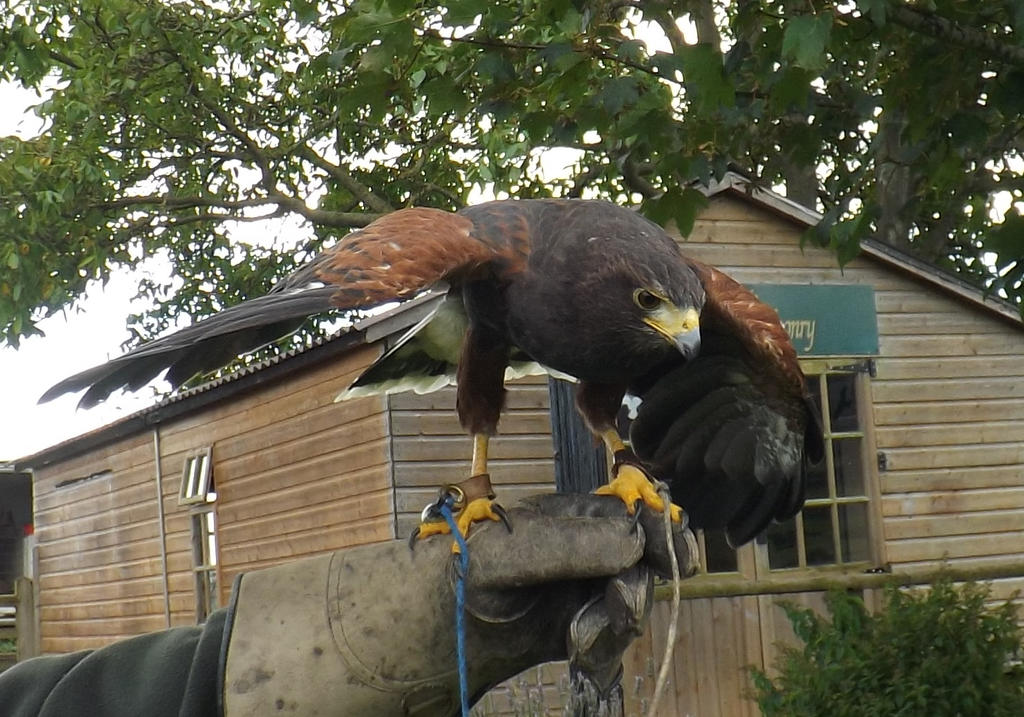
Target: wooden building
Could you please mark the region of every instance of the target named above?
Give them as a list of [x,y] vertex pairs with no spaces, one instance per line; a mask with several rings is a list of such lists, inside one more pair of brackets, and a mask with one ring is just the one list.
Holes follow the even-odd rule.
[[[829,252],[799,245],[800,235],[818,216],[774,194],[748,188],[736,176],[708,191],[709,203],[682,249],[725,270],[779,307],[823,408],[829,459],[811,482],[807,507],[796,520],[769,530],[766,539],[733,551],[716,535],[701,536],[704,571],[685,585],[698,596],[684,601],[671,697],[678,715],[755,715],[756,709],[741,697],[748,687],[743,666],[768,664],[787,629],[772,596],[757,595],[760,586],[821,576],[850,581],[872,568],[919,569],[945,564],[999,567],[1020,560],[1024,551],[1024,329],[1015,309],[884,246],[868,242],[861,256],[840,270]],[[237,573],[356,544],[404,537],[440,482],[467,471],[471,447],[456,423],[452,389],[422,396],[407,394],[334,403],[334,398],[380,350],[427,311],[429,298],[379,317],[335,339],[262,364],[17,462],[34,474],[40,632],[43,652],[67,652],[170,625],[191,624],[224,600]],[[553,489],[556,459],[550,434],[549,389],[544,379],[527,379],[512,385],[501,434],[492,445],[492,474],[506,503],[519,493]],[[650,690],[668,615],[659,605],[652,629],[628,654],[626,692],[632,707],[641,707]],[[999,595],[1024,586],[1024,578],[999,581]],[[788,596],[815,605],[821,594],[810,590]]]

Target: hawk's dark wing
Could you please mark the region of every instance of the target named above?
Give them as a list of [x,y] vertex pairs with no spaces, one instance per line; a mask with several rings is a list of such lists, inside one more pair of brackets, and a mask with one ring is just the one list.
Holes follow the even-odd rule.
[[773,521],[792,517],[803,505],[805,471],[823,458],[823,443],[818,415],[807,393],[796,353],[774,310],[756,298],[754,294],[718,270],[689,259],[705,287],[706,301],[701,317],[702,352],[694,361],[667,368],[635,389],[645,398],[631,432],[632,446],[656,476],[670,482],[673,499],[686,510],[695,528],[724,528],[732,545],[745,544]]
[[78,404],[86,409],[102,401],[118,388],[138,389],[167,369],[167,379],[175,388],[196,374],[218,369],[236,357],[271,342],[297,329],[307,317],[323,312],[368,308],[411,297],[440,284],[453,284],[494,273],[517,271],[525,262],[529,238],[516,223],[505,224],[484,212],[480,229],[465,216],[435,209],[411,208],[391,213],[352,233],[277,284],[267,295],[238,304],[184,329],[152,341],[118,358],[70,377],[50,388],[39,400],[46,401],[68,392],[88,389]]

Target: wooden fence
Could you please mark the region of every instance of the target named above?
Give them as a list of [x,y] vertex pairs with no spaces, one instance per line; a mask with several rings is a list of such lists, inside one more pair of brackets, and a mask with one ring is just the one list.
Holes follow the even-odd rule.
[[25,577],[16,578],[14,594],[0,594],[0,640],[15,640],[15,653],[5,653],[0,650],[0,670],[10,666],[13,662],[27,659],[38,655],[38,645],[36,629],[34,587],[32,580]]

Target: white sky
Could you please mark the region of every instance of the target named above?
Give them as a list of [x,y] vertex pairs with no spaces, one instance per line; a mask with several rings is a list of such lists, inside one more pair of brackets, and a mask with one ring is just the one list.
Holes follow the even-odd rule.
[[[7,346],[0,348],[0,462],[13,460],[111,422],[153,402],[152,393],[116,395],[103,405],[88,411],[76,411],[77,396],[66,396],[41,406],[35,402],[47,388],[66,376],[100,363],[121,353],[120,344],[129,337],[124,323],[137,283],[131,274],[116,276],[104,287],[97,283],[90,291],[80,310],[53,316],[41,324],[45,337],[36,336],[23,341],[17,350]],[[35,94],[9,84],[0,84],[0,137],[9,135],[32,136],[40,130],[39,120],[26,109],[40,100]]]

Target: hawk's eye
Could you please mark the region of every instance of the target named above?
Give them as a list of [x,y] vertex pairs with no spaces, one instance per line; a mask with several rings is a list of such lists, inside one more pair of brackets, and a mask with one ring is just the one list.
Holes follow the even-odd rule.
[[652,292],[645,289],[639,289],[634,292],[634,302],[642,309],[646,311],[652,311],[658,308],[662,304],[662,299]]

